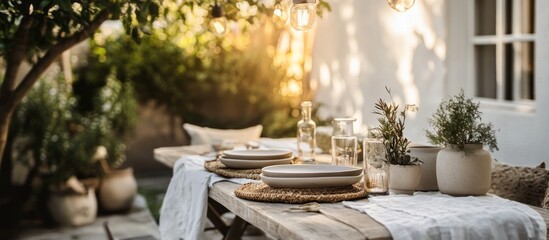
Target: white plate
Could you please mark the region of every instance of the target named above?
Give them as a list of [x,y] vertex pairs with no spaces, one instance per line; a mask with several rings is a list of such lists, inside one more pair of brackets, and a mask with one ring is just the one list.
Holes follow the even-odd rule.
[[293,159],[293,155],[292,157],[280,159],[266,160],[251,160],[235,159],[231,159],[223,157],[219,158],[221,162],[225,165],[230,168],[247,169],[256,168],[260,168],[273,165],[287,164],[291,164],[291,163]]
[[264,167],[262,170],[263,175],[269,177],[289,177],[291,178],[314,177],[345,176],[359,176],[362,172],[362,168],[345,166],[321,165],[279,165],[275,166]]
[[363,178],[363,174],[356,176],[350,176],[328,177],[317,177],[295,178],[286,178],[268,177],[261,174],[261,178],[264,183],[272,187],[277,188],[313,188],[330,187],[345,186],[354,184],[358,182]]
[[243,149],[241,150],[228,150],[223,152],[226,158],[235,159],[249,159],[254,160],[267,159],[271,160],[272,159],[279,159],[292,157],[293,153],[291,150],[281,149]]

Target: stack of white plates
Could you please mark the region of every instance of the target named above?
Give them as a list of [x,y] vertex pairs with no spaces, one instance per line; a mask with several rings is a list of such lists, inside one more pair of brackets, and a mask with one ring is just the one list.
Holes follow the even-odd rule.
[[263,167],[261,178],[264,183],[272,187],[281,188],[310,188],[331,187],[352,185],[360,181],[363,176],[361,168],[344,166],[320,165],[277,165],[276,166]]
[[287,164],[291,164],[293,158],[293,152],[289,150],[281,149],[245,149],[241,150],[232,150],[224,151],[222,156],[218,159],[225,165],[230,168],[247,169],[256,168],[260,168],[273,165]]

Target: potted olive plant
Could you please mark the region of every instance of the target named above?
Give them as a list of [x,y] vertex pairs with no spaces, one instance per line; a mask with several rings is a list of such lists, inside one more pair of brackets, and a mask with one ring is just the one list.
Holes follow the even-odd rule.
[[[407,149],[410,142],[407,138],[402,135],[405,128],[406,112],[409,110],[416,109],[414,105],[407,105],[404,109],[399,111],[399,106],[393,103],[389,104],[381,98],[375,105],[374,114],[381,116],[378,120],[379,125],[376,129],[379,133],[385,148],[386,160],[389,164],[389,191],[395,193],[411,194],[419,183],[421,174],[420,161],[410,155]],[[386,88],[386,90],[391,97],[390,89]]]
[[483,146],[487,146],[490,151],[498,150],[494,127],[491,123],[481,123],[481,113],[479,110],[479,103],[473,103],[472,99],[464,97],[463,89],[459,94],[448,100],[442,102],[429,121],[432,131],[428,130],[426,132],[427,137],[432,144],[446,147],[438,153],[436,170],[437,176],[437,181],[440,192],[455,195],[483,195],[487,193],[490,188],[491,182],[491,156],[489,151],[483,149]]

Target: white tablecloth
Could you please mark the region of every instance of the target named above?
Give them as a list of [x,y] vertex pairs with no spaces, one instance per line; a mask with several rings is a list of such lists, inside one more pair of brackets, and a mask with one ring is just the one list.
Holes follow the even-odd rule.
[[540,214],[526,205],[491,195],[475,197],[454,197],[438,193],[423,193],[419,192],[412,196],[402,195],[394,195],[370,197],[367,202],[343,202],[344,206],[366,213],[387,228],[395,240],[406,239],[496,239],[502,240],[509,239],[546,239],[547,232],[546,224]]

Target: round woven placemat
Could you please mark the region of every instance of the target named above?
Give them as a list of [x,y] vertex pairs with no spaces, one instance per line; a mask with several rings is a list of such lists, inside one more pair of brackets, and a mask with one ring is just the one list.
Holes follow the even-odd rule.
[[222,163],[218,160],[213,160],[209,161],[204,162],[204,168],[211,172],[215,173],[221,176],[231,178],[247,178],[256,180],[260,180],[260,175],[262,171],[261,168],[255,169],[235,169],[229,168]]
[[326,188],[295,189],[293,188],[273,188],[263,183],[246,183],[235,190],[235,195],[240,198],[255,201],[299,204],[297,203],[319,202],[330,203],[356,199],[365,197],[368,195],[364,188],[363,183],[357,183],[351,186],[334,187]]

